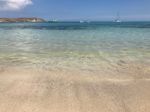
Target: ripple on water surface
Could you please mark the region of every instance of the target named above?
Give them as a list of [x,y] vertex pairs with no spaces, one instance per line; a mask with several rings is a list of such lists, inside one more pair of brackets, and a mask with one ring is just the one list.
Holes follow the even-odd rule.
[[119,60],[130,61],[149,62],[150,52],[150,37],[149,39],[150,32],[149,23],[124,23],[120,24],[110,23],[86,23],[82,24],[74,22],[75,23],[40,23],[36,24],[30,23],[19,23],[9,24],[11,23],[0,24],[0,64],[29,65],[33,66],[34,65],[52,66],[65,67],[65,66],[69,67],[73,66],[79,68],[83,66],[88,68],[92,67],[101,66],[107,64],[116,64]]

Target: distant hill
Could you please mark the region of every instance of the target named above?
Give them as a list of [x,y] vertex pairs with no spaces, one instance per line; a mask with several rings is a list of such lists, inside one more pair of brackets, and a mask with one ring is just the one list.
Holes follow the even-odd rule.
[[46,22],[44,19],[40,18],[0,18],[0,22]]

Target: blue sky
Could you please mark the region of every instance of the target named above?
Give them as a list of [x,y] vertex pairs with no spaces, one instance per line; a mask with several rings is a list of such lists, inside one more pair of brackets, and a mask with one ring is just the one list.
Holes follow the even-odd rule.
[[[83,19],[88,20],[113,20],[118,12],[119,12],[122,19],[125,20],[150,20],[150,0],[0,0],[0,17],[34,17],[32,16],[48,19],[68,20],[79,20]],[[12,3],[11,5],[9,4]]]

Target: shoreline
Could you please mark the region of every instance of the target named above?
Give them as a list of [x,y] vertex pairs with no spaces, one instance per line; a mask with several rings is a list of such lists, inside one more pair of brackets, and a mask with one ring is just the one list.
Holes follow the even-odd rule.
[[150,33],[147,25],[139,23],[137,24],[126,24],[127,26],[122,25],[118,26],[113,24],[97,24],[93,23],[90,25],[76,25],[73,23],[69,24],[37,24],[27,24],[1,24],[0,37],[0,88],[0,112],[79,112],[150,112],[150,72],[149,45],[150,39],[149,37]]

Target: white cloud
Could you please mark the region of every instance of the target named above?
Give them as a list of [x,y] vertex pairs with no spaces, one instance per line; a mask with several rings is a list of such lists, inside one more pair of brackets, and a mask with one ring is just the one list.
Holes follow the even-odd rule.
[[26,7],[27,6],[32,4],[32,0],[0,0],[0,10],[19,10]]

